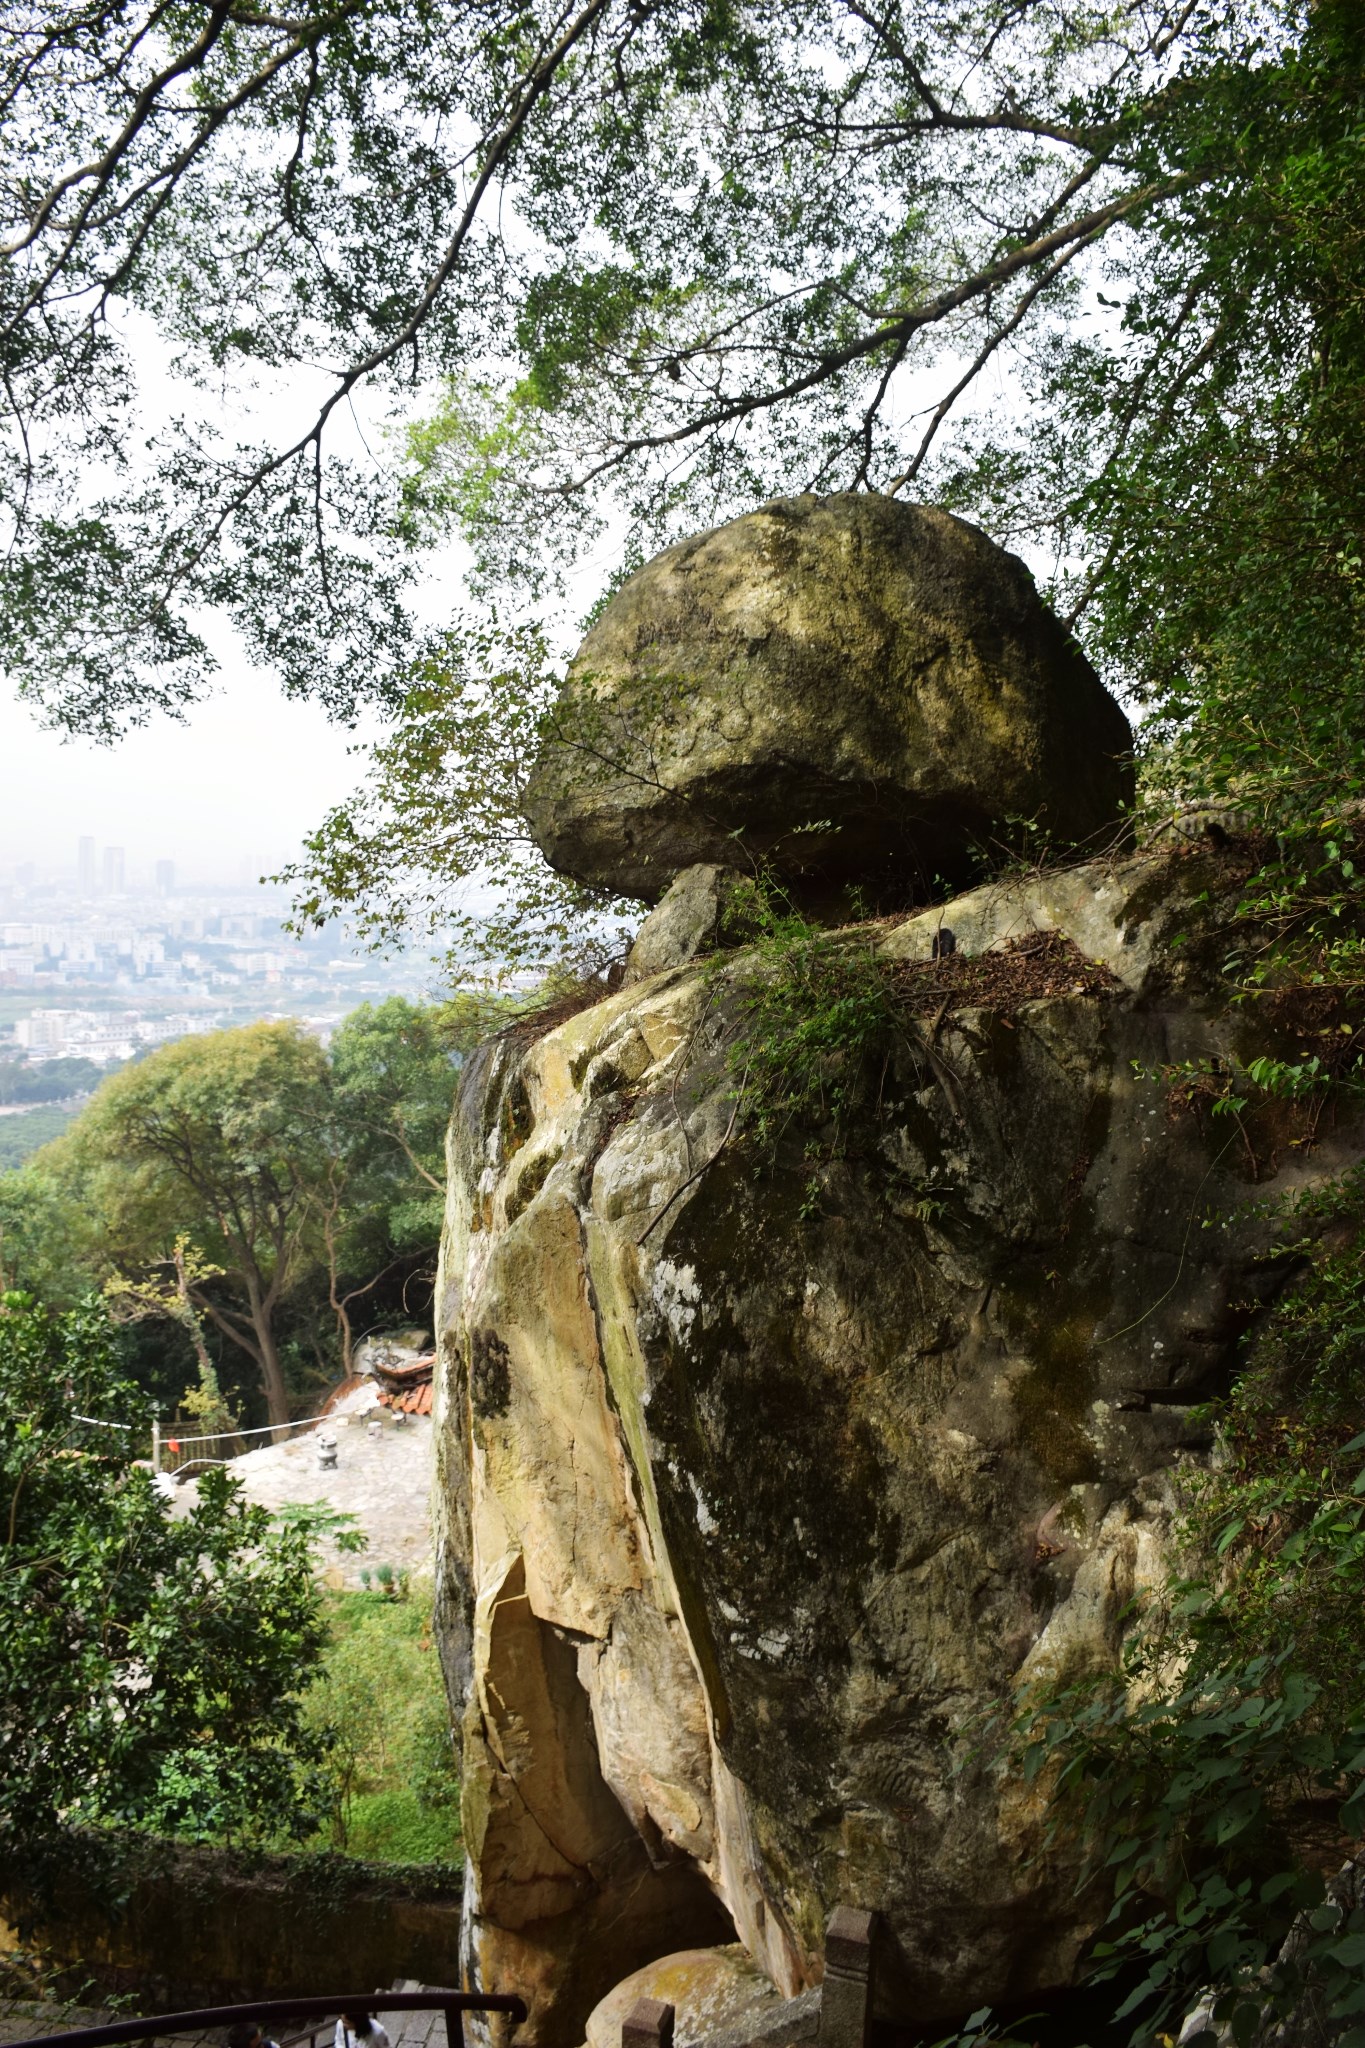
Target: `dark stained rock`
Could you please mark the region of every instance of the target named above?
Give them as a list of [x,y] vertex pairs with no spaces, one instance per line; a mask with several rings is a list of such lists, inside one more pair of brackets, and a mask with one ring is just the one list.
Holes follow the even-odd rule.
[[1101,847],[1117,837],[1133,793],[1130,728],[1067,632],[1042,602],[1026,567],[973,526],[942,511],[862,494],[782,499],[666,550],[621,587],[585,638],[566,686],[562,740],[543,752],[532,777],[528,808],[537,839],[554,867],[579,879],[655,902],[683,868],[699,863],[768,867],[810,902],[858,886],[880,908],[923,900],[936,875],[958,884],[975,876],[1028,819],[1054,842]]
[[[1209,1447],[1200,1405],[1226,1387],[1245,1327],[1285,1276],[1271,1203],[1362,1156],[1361,1119],[1346,1119],[1313,1151],[1286,1144],[1255,1164],[1195,1114],[1172,1114],[1159,1068],[1231,1057],[1243,1026],[1216,998],[1247,869],[1202,845],[993,882],[937,907],[832,940],[875,962],[897,1005],[840,1148],[813,1111],[767,1138],[744,1116],[734,1050],[772,958],[760,949],[642,979],[534,1041],[504,1035],[468,1062],[454,1125],[440,1311],[442,1581],[466,1587],[463,1774],[470,1976],[527,1996],[526,2048],[575,2048],[594,2001],[650,1958],[730,1937],[697,1932],[708,1890],[784,1999],[819,1982],[830,1910],[850,1901],[879,1912],[881,2016],[945,2032],[979,2005],[1027,2001],[1069,1982],[1096,1910],[1063,1837],[1048,1846],[1049,1788],[991,1768],[981,1729],[1039,1675],[1079,1676],[1116,1658],[1132,1599],[1165,1581],[1174,1469]],[[496,1332],[507,1364],[495,1407],[478,1398],[482,1332]]]

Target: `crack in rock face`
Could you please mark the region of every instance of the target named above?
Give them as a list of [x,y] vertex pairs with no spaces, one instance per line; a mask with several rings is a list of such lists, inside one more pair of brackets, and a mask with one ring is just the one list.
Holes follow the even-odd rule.
[[581,646],[561,700],[561,739],[542,752],[530,781],[527,810],[550,864],[577,879],[655,902],[683,870],[706,862],[769,869],[813,908],[837,913],[851,885],[876,909],[923,901],[935,876],[962,884],[1024,819],[1050,842],[1095,847],[1118,838],[1133,799],[1132,736],[1125,718],[1067,632],[1040,599],[1025,565],[968,523],[938,510],[867,494],[781,499],[661,553],[615,593]]

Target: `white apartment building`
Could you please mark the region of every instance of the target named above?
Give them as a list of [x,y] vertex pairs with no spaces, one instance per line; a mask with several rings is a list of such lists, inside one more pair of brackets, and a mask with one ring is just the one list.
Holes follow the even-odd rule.
[[14,1026],[16,1043],[28,1051],[30,1058],[81,1056],[100,1063],[131,1058],[141,1041],[142,1021],[134,1013],[113,1014],[44,1008],[18,1020]]
[[16,1043],[32,1052],[58,1054],[64,1051],[67,1023],[74,1013],[57,1010],[36,1010],[29,1017],[18,1019],[13,1028]]

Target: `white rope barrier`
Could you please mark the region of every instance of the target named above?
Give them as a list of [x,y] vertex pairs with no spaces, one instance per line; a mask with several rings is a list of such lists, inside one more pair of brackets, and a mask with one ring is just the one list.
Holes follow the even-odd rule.
[[[313,1417],[296,1419],[286,1423],[266,1425],[248,1429],[224,1428],[212,1433],[196,1435],[185,1435],[176,1430],[173,1441],[179,1446],[198,1443],[219,1442],[227,1438],[233,1438],[272,1434],[279,1429],[302,1428],[318,1422],[330,1419],[325,1413]],[[162,1440],[169,1444],[168,1437]]]
[[[177,1447],[264,1435],[273,1435],[278,1429],[302,1429],[332,1418],[325,1413],[310,1417],[295,1419],[285,1423],[264,1425],[246,1429],[227,1427],[211,1433],[188,1435],[175,1430],[173,1441]],[[82,1424],[130,1433],[134,1426],[88,1416],[72,1411],[71,1419]],[[161,1442],[169,1445],[171,1438],[164,1435]]]

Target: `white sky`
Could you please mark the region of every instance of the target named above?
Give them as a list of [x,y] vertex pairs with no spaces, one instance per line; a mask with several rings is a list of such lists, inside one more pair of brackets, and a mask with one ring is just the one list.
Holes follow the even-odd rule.
[[275,682],[240,659],[224,663],[217,692],[182,725],[162,716],[109,748],[44,731],[27,708],[0,688],[0,872],[31,859],[42,869],[75,870],[77,837],[90,832],[99,843],[125,847],[129,881],[136,881],[160,857],[176,861],[179,881],[236,881],[273,870],[297,851],[304,834],[357,785],[364,763],[347,755],[357,736],[331,725],[317,706],[285,701]]
[[[181,723],[162,716],[108,748],[48,732],[0,683],[0,875],[29,860],[45,871],[75,871],[77,837],[92,833],[98,846],[123,845],[129,882],[147,880],[157,858],[174,860],[179,881],[236,882],[275,870],[297,854],[304,835],[357,786],[365,763],[348,751],[378,733],[373,723],[356,733],[331,725],[318,706],[285,700],[272,676],[252,668],[221,621],[218,625],[221,666],[214,695]],[[295,429],[301,371],[273,390],[241,389],[219,400],[180,384],[169,372],[164,344],[140,318],[133,336],[141,380],[154,409],[175,399],[213,414],[250,420],[253,429]],[[439,550],[429,565],[425,589],[414,594],[419,612],[442,612],[460,581],[462,549],[457,542]],[[579,618],[609,572],[616,550],[609,538],[572,579],[562,616]],[[337,416],[340,453],[362,424]],[[924,391],[937,396],[937,378]]]

